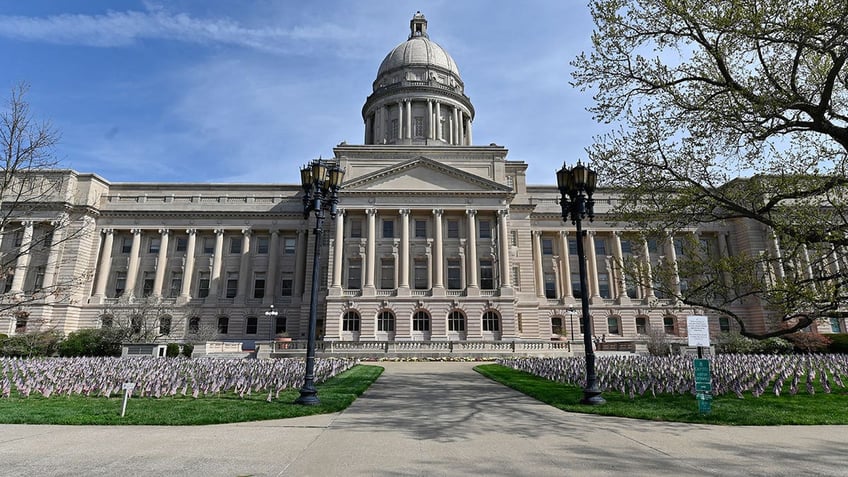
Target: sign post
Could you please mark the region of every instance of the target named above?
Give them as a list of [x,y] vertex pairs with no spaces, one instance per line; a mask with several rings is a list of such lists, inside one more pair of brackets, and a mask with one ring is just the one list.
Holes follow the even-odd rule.
[[122,387],[125,392],[122,406],[121,417],[124,417],[129,397],[132,395],[136,383],[125,382]]
[[702,352],[702,347],[710,347],[709,326],[707,316],[699,315],[687,316],[687,323],[689,346],[696,346],[698,350],[698,358],[693,361],[693,366],[695,382],[695,389],[699,407],[700,414],[709,414],[711,410],[712,390],[710,364],[709,359],[703,359]]

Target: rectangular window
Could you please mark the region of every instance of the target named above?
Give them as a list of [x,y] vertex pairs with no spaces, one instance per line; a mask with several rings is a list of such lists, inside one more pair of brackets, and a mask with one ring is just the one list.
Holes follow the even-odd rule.
[[394,332],[394,317],[391,312],[383,311],[378,315],[377,324],[377,331],[382,332]]
[[128,254],[131,252],[132,248],[132,238],[130,237],[123,237],[121,243],[121,253],[124,254]]
[[245,334],[252,335],[257,334],[258,326],[258,318],[254,316],[246,317],[246,321]]
[[730,325],[730,321],[728,317],[724,316],[720,317],[719,318],[719,326],[720,332],[727,333],[725,332],[730,332],[731,328]]
[[230,254],[238,254],[242,253],[242,237],[232,237],[230,240]]
[[424,125],[424,117],[417,116],[413,118],[413,133],[415,138],[423,138],[425,134]]
[[414,261],[414,285],[415,289],[428,289],[428,273],[427,260],[424,258],[415,258]]
[[177,237],[176,239],[175,248],[175,252],[185,252],[187,251],[188,239],[187,237]]
[[256,254],[269,254],[269,237],[265,236],[257,236],[257,241]]
[[541,240],[542,246],[542,251],[543,255],[553,255],[553,240],[551,239],[544,238]]
[[22,244],[23,235],[23,231],[21,230],[16,230],[14,236],[14,242],[13,240],[14,247],[20,247]]
[[254,289],[253,298],[264,298],[265,295],[266,277],[265,273],[255,273],[254,278]]
[[210,255],[214,253],[215,238],[207,237],[203,239],[203,254],[205,254]]
[[447,285],[448,289],[461,289],[461,261],[458,259],[447,259]]
[[380,263],[381,267],[381,271],[380,286],[381,289],[391,289],[395,288],[394,281],[394,274],[395,270],[393,258],[382,258]]
[[494,289],[494,276],[493,261],[490,259],[480,259],[480,289]]
[[219,317],[218,320],[218,324],[217,328],[219,334],[227,334],[228,332],[229,319],[226,317]]
[[829,319],[830,323],[831,331],[834,333],[842,333],[840,319],[837,317],[832,317]]
[[457,332],[465,332],[465,317],[461,312],[455,311],[449,314],[448,321],[448,331]]
[[293,296],[293,279],[285,277],[281,279],[281,296]]
[[287,321],[286,317],[282,316],[278,316],[275,320],[274,329],[275,334],[279,335],[287,332]]
[[294,255],[296,252],[296,238],[292,237],[286,237],[283,239],[284,245],[284,255]]
[[632,244],[630,240],[622,240],[621,243],[622,253],[625,254],[632,254]]
[[362,220],[357,218],[351,218],[349,223],[350,227],[350,238],[362,238]]
[[154,287],[154,277],[152,272],[144,272],[143,279],[143,284],[142,297],[148,297],[152,295]]
[[459,232],[459,220],[452,220],[448,219],[447,222],[447,238],[452,239],[458,239],[460,235]]
[[148,254],[149,253],[158,253],[160,249],[161,243],[161,238],[151,238],[149,242]]
[[415,238],[427,238],[427,222],[424,220],[415,220]]
[[491,239],[492,237],[491,222],[488,220],[479,220],[479,239]]
[[227,272],[226,289],[226,298],[233,298],[237,295],[238,287],[238,281],[239,277],[237,272]]
[[611,298],[611,293],[609,277],[609,273],[598,273],[598,284],[599,288],[598,292],[601,297],[607,299]]
[[605,256],[607,255],[606,250],[606,240],[602,238],[596,238],[594,239],[595,247],[595,253],[596,255]]
[[393,220],[387,219],[383,219],[382,225],[383,235],[382,233],[383,238],[394,238],[394,224]]
[[513,230],[511,231],[510,232],[510,245],[514,246],[518,246],[518,232],[517,230]]
[[14,275],[13,273],[9,273],[6,277],[6,280],[4,284],[4,293],[6,293],[10,292],[13,283]]
[[579,273],[571,273],[572,296],[576,298],[581,297],[581,288],[580,277]]
[[392,119],[391,122],[391,127],[390,131],[391,135],[390,137],[391,139],[395,139],[399,138],[399,121],[396,119]]
[[682,238],[674,238],[673,240],[673,244],[675,251],[676,256],[681,257],[684,255],[684,243]]
[[555,274],[544,274],[545,290],[545,294],[546,298],[551,299],[557,298],[555,278]]
[[568,241],[569,255],[577,255],[577,243],[576,238],[569,238]]
[[198,273],[198,298],[204,298],[208,297],[209,293],[210,285],[210,276],[209,272],[204,272],[202,271]]
[[658,251],[658,243],[656,239],[650,238],[647,241],[649,254],[650,253],[657,253]]
[[619,322],[618,317],[613,316],[609,316],[607,320],[608,322],[608,330],[610,334],[620,334]]
[[34,290],[40,290],[43,288],[43,284],[45,273],[44,267],[37,267],[36,272],[34,283]]
[[348,265],[347,284],[348,289],[361,289],[361,259],[349,259]]
[[171,276],[169,295],[171,297],[178,297],[181,291],[182,285],[182,272],[173,272]]
[[[116,273],[115,288],[115,297],[121,297],[125,292],[127,275],[126,272],[121,271]],[[12,278],[11,276],[7,280],[10,284]]]

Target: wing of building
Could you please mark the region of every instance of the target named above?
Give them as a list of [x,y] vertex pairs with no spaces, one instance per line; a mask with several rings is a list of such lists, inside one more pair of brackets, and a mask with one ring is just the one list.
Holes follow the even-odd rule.
[[[454,58],[429,37],[426,19],[419,12],[411,19],[409,37],[385,55],[363,109],[364,145],[338,144],[333,160],[346,170],[337,219],[325,223],[318,307],[318,336],[326,341],[488,341],[547,340],[581,335],[578,274],[575,232],[562,218],[557,187],[526,185],[527,162],[508,159],[508,149],[498,145],[475,146],[472,135],[475,112]],[[160,340],[182,341],[209,329],[209,338],[221,341],[260,341],[284,333],[294,338],[306,337],[315,222],[303,218],[302,190],[299,184],[113,183],[97,175],[53,170],[49,175],[55,197],[15,221],[20,233],[4,235],[3,252],[16,255],[1,283],[7,306],[0,322],[0,332],[11,334],[45,326],[68,331],[113,325],[116,313],[151,301],[164,310]],[[626,225],[614,225],[603,220],[615,197],[601,189],[595,195],[597,216],[583,239],[588,259],[588,284],[595,335],[611,340],[637,340],[652,328],[685,337],[685,315],[695,313],[627,280],[617,265],[634,256],[648,268],[662,260],[673,262],[682,251],[680,236],[660,242],[638,238]],[[687,232],[716,254],[753,253],[778,247],[767,230],[740,221]],[[766,328],[766,313],[753,302],[738,304],[752,331]],[[731,328],[728,318],[711,316],[713,332]]]

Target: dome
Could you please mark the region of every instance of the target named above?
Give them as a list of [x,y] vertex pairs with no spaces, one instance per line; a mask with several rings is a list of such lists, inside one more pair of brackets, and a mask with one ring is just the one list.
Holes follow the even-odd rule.
[[385,58],[379,67],[377,75],[381,76],[391,71],[409,66],[428,66],[441,68],[459,77],[459,71],[453,59],[441,46],[424,36],[413,36],[393,49]]

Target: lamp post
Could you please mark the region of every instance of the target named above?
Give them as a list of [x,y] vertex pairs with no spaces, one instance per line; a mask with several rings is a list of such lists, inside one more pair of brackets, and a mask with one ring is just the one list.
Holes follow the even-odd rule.
[[269,310],[264,313],[267,318],[268,316],[269,322],[269,341],[271,341],[273,347],[273,337],[276,321],[276,319],[279,314],[275,309],[274,305],[271,303]]
[[317,304],[320,274],[320,257],[325,211],[329,211],[331,218],[335,218],[337,214],[338,195],[344,174],[343,170],[337,164],[329,164],[320,158],[312,161],[301,169],[301,177],[304,194],[303,198],[304,218],[308,219],[311,212],[315,214],[316,220],[314,231],[315,238],[313,262],[307,342],[306,367],[303,387],[300,390],[300,395],[294,403],[308,405],[316,405],[320,403],[314,383],[315,346],[317,318]]
[[561,194],[562,220],[570,220],[576,226],[577,236],[577,247],[580,281],[581,300],[586,367],[586,382],[582,404],[597,405],[605,403],[597,384],[597,378],[595,370],[595,357],[592,344],[592,324],[590,320],[587,284],[587,272],[585,252],[583,242],[582,219],[587,217],[591,222],[594,217],[594,201],[592,197],[595,190],[597,178],[596,172],[582,164],[579,160],[577,165],[570,169],[565,166],[557,172],[557,178],[558,188]]
[[573,319],[575,314],[575,310],[573,305],[570,305],[568,310],[570,321],[570,336],[569,334],[570,339],[574,339],[574,326]]

